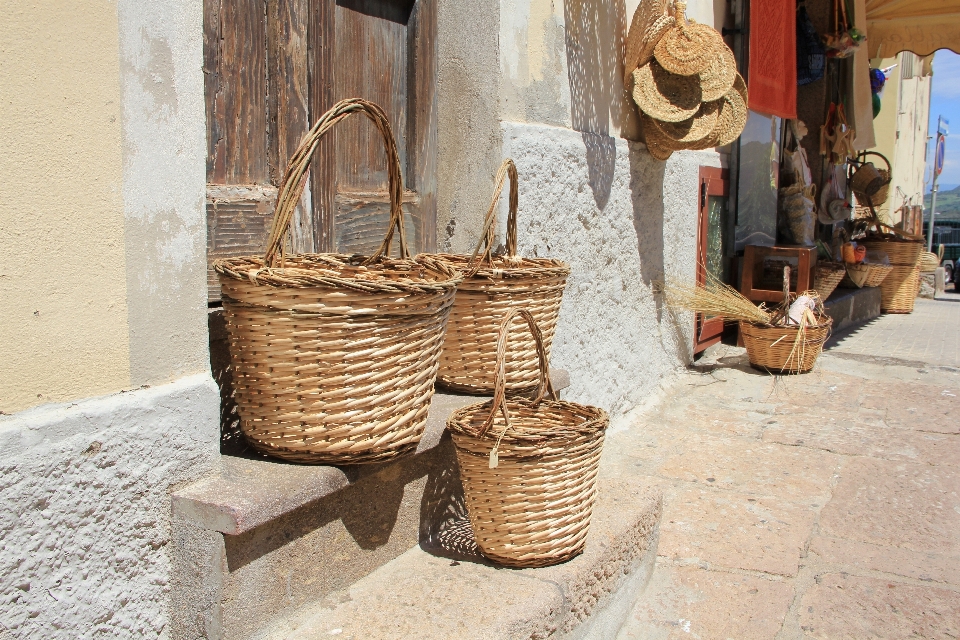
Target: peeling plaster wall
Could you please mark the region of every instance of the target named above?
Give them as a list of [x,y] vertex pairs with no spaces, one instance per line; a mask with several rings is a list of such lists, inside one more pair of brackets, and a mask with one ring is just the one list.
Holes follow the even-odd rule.
[[168,0],[146,3],[135,0],[120,0],[118,7],[123,116],[123,187],[127,294],[131,380],[133,385],[156,384],[208,369],[206,317],[205,124],[201,0]]
[[130,383],[123,221],[120,81],[115,3],[102,0],[48,0],[26,3],[5,3],[4,27],[0,32],[0,148],[0,291],[0,412],[10,413],[42,403],[64,401],[125,389]]
[[[638,1],[597,0],[483,0],[483,8],[441,8],[440,31],[440,169],[470,166],[469,178],[453,170],[439,181],[441,248],[463,252],[473,248],[492,188],[492,178],[502,158],[511,157],[517,162],[520,182],[519,249],[523,255],[560,257],[570,263],[573,271],[565,295],[552,356],[554,365],[570,370],[572,385],[565,396],[604,407],[616,415],[628,411],[657,387],[661,379],[691,359],[693,318],[689,313],[675,314],[664,308],[653,287],[667,275],[693,281],[695,273],[700,166],[721,166],[721,155],[714,151],[676,153],[666,164],[654,160],[639,142],[639,120],[628,90],[623,84],[623,40]],[[697,0],[688,4],[688,15],[700,21],[721,26],[726,10],[724,0]],[[469,58],[470,78],[458,82],[452,72]],[[501,202],[498,233],[502,241],[505,231],[506,203]],[[499,110],[495,125],[484,112],[495,99]],[[463,144],[466,137],[485,142],[481,145]],[[499,34],[498,40],[483,35],[488,28]],[[444,225],[450,232],[444,245]],[[503,140],[491,151],[492,141]]]

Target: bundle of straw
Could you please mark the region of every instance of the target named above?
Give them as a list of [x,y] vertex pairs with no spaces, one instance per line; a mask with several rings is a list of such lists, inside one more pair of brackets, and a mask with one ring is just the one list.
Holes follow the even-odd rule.
[[745,297],[732,287],[724,283],[708,272],[704,284],[695,284],[674,280],[664,284],[664,289],[667,305],[673,308],[699,312],[711,316],[721,316],[728,321],[743,321],[766,325],[773,325],[773,317],[763,307],[759,307]]

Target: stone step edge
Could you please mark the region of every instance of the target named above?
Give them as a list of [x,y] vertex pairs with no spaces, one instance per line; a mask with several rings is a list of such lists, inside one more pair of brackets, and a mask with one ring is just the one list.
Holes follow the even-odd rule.
[[[326,465],[300,465],[264,458],[248,458],[222,455],[220,473],[183,487],[171,494],[173,514],[195,522],[205,529],[229,535],[241,534],[349,486],[364,477],[384,470],[400,461],[340,468]],[[455,410],[472,403],[485,401],[488,397],[436,392],[432,400],[424,433],[414,456],[421,456],[439,445],[448,418]],[[567,370],[552,369],[550,377],[557,392],[570,386],[570,379]]]
[[494,566],[478,556],[470,558],[418,546],[388,562],[349,587],[301,609],[256,635],[257,640],[308,639],[336,637],[340,640],[415,637],[422,640],[453,638],[615,638],[649,579],[655,563],[663,498],[658,489],[639,485],[638,479],[602,478],[584,553],[568,562],[551,567],[518,570]]

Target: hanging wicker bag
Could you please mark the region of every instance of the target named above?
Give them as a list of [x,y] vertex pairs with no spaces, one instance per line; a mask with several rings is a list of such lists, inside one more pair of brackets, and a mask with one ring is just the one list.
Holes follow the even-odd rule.
[[[886,157],[879,153],[871,151],[864,151],[859,155],[857,165],[851,163],[851,173],[848,184],[858,199],[874,206],[880,206],[887,200],[891,179],[890,164]],[[869,155],[876,155],[886,163],[886,169],[879,169],[871,162],[866,161]]]
[[824,302],[834,291],[843,279],[846,274],[846,268],[842,263],[830,262],[818,262],[815,272],[814,288]]
[[[518,567],[546,566],[567,560],[582,552],[597,491],[596,482],[605,431],[609,423],[608,415],[601,409],[559,400],[550,383],[546,351],[533,315],[525,310],[512,309],[502,318],[497,346],[497,385],[493,400],[464,407],[453,414],[447,424],[455,446],[469,519],[479,548],[486,557],[500,564]],[[506,398],[505,380],[508,327],[518,314],[525,320],[534,338],[539,362],[539,388],[534,400]]]
[[799,326],[767,326],[741,321],[740,330],[750,364],[754,367],[778,373],[804,373],[812,370],[830,334],[833,319],[824,315],[817,317],[818,325],[805,326],[802,330]]
[[[446,254],[438,256],[466,275],[458,290],[450,316],[440,362],[438,381],[447,388],[466,393],[491,394],[497,384],[495,357],[500,321],[506,311],[512,308],[524,308],[531,312],[542,330],[546,352],[549,357],[567,277],[571,274],[569,266],[558,260],[543,258],[524,258],[517,256],[518,175],[514,162],[507,158],[498,171],[495,191],[487,213],[481,237],[472,256]],[[536,387],[539,376],[535,344],[529,333],[518,327],[510,332],[510,350],[514,355],[506,370],[506,390],[511,393],[529,391]],[[510,183],[505,255],[492,255],[497,205],[507,176]]]
[[[377,105],[358,99],[340,101],[317,121],[291,159],[279,191],[273,223],[264,257],[252,256],[221,259],[213,264],[221,283],[241,429],[253,446],[264,453],[298,462],[351,464],[372,462],[395,457],[415,448],[423,431],[432,395],[445,326],[460,276],[448,263],[423,255],[409,260],[402,222],[400,164],[394,139],[385,112]],[[377,253],[371,257],[328,254],[282,255],[282,242],[304,187],[306,173],[322,136],[339,122],[357,112],[367,116],[382,134],[386,147],[391,211],[390,228]],[[395,228],[399,235],[400,259],[388,257]]]

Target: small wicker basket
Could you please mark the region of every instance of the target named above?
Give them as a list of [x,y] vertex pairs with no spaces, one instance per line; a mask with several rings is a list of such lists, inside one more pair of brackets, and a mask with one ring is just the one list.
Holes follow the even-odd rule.
[[[468,406],[453,413],[447,424],[455,445],[469,518],[478,546],[485,556],[500,564],[517,567],[540,567],[562,562],[579,554],[584,546],[597,489],[596,482],[604,437],[610,419],[602,409],[559,400],[550,382],[546,353],[541,333],[532,314],[525,310],[507,311],[500,324],[496,365],[497,383],[494,399]],[[508,328],[518,312],[526,322],[534,338],[539,364],[539,389],[533,400],[506,397],[506,351]]]
[[[559,260],[543,258],[522,258],[517,256],[518,175],[514,161],[507,159],[497,173],[495,192],[486,217],[482,234],[473,256],[442,254],[438,256],[466,275],[459,286],[449,320],[437,379],[442,386],[465,393],[492,394],[496,384],[495,356],[500,321],[507,309],[524,308],[532,314],[541,328],[548,359],[558,319],[563,292],[571,268]],[[510,352],[515,355],[507,365],[505,388],[511,393],[521,393],[536,388],[539,377],[536,348],[529,333],[516,326],[510,332]],[[509,207],[505,255],[493,256],[491,250],[494,236],[497,205],[505,180],[510,176]]]
[[777,373],[799,373],[808,372],[812,370],[830,334],[832,319],[825,315],[818,318],[818,324],[804,327],[804,335],[800,335],[801,328],[797,326],[767,326],[740,321],[740,330],[750,363],[754,367]]
[[870,273],[870,269],[869,265],[858,263],[845,263],[845,275],[841,281],[840,286],[844,288],[861,288],[865,285]]
[[[851,173],[848,184],[858,199],[871,204],[875,207],[884,204],[888,197],[891,174],[890,164],[886,157],[879,153],[871,151],[864,151],[859,155],[857,163],[851,162]],[[883,160],[886,165],[886,169],[877,169],[875,165],[866,158],[871,155],[876,156]]]
[[867,277],[863,286],[870,287],[879,287],[892,270],[892,266],[888,265],[871,263],[866,265],[868,268]]
[[846,268],[842,263],[830,262],[819,262],[815,271],[814,288],[824,302],[833,292],[843,279],[846,274]]
[[[251,445],[264,453],[297,462],[355,464],[391,459],[415,448],[423,432],[432,395],[445,327],[460,276],[448,263],[423,255],[409,260],[403,228],[401,202],[402,185],[398,153],[386,115],[378,105],[357,99],[341,101],[319,119],[293,155],[280,188],[266,255],[219,259],[213,265],[220,278],[241,428]],[[304,187],[306,171],[323,135],[339,122],[357,112],[367,116],[381,132],[386,147],[391,214],[390,229],[376,254],[372,257],[325,254],[282,255],[282,242]],[[398,230],[401,259],[388,258],[394,230]]]

